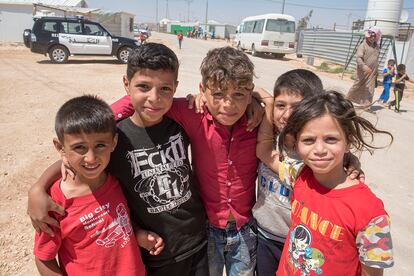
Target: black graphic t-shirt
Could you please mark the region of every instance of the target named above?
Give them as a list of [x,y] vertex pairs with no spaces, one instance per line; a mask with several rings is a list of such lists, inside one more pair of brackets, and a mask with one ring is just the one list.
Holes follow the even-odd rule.
[[135,125],[129,117],[118,123],[118,144],[111,156],[111,160],[108,168],[111,173],[117,177],[120,181],[130,209],[132,223],[143,229],[153,231],[163,238],[166,248],[157,256],[149,255],[145,249],[142,250],[142,256],[146,265],[157,267],[182,260],[196,252],[206,244],[206,218],[204,209],[196,187],[195,179],[193,175],[188,157],[189,140],[183,129],[176,123],[167,117],[160,123],[152,127],[142,128]]
[[[404,91],[405,87],[405,81],[410,79],[409,78],[407,75],[398,83],[395,83],[395,89],[399,90]],[[403,75],[398,73],[396,77],[397,80],[403,77]]]

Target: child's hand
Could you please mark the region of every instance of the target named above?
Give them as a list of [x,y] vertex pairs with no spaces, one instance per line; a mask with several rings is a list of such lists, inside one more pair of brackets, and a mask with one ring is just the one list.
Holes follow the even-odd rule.
[[73,169],[69,163],[65,156],[62,156],[62,163],[61,168],[62,180],[65,181],[69,175],[70,178],[71,176],[71,179],[75,179],[76,174],[75,173]]
[[249,104],[246,111],[247,113],[248,120],[247,127],[246,131],[252,131],[258,126],[259,126],[263,118],[263,116],[265,112],[264,106],[262,106],[262,103],[254,97],[252,97],[252,99],[251,104]]
[[203,110],[205,103],[206,105],[206,100],[203,94],[188,94],[186,97],[186,98],[189,103],[188,102],[188,107],[189,109],[193,109],[194,106],[195,108],[195,112],[198,113],[202,113],[205,111]]
[[148,250],[151,255],[158,255],[164,248],[164,243],[162,238],[157,234],[151,231],[143,230],[144,229],[140,229],[136,231],[136,238],[139,246],[144,248]]
[[28,197],[28,206],[27,213],[31,220],[32,225],[37,232],[44,232],[53,237],[54,235],[53,230],[48,226],[50,225],[60,228],[59,223],[53,218],[49,216],[48,212],[51,211],[64,215],[65,211],[61,206],[55,203],[45,191],[37,189],[33,187],[29,190]]
[[357,179],[362,182],[366,181],[365,180],[365,175],[361,168],[361,164],[359,160],[356,156],[351,153],[347,153],[344,157],[344,166],[348,176],[353,180],[353,179]]

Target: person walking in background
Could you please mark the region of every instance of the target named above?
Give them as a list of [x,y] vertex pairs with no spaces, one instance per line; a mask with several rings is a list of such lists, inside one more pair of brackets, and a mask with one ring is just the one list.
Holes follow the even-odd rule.
[[180,50],[182,46],[183,35],[184,34],[180,31],[177,35],[179,47]]
[[383,91],[378,101],[379,103],[386,104],[389,98],[390,94],[390,90],[392,82],[392,79],[395,75],[395,60],[391,59],[389,61],[388,59],[387,67],[384,68],[383,73]]
[[375,81],[377,76],[377,72],[379,55],[379,44],[381,37],[381,31],[376,27],[371,27],[366,31],[364,42],[359,46],[356,54],[357,70],[356,80],[347,95],[347,98],[355,104],[360,105],[365,108],[366,108],[372,104],[373,97],[375,90]]
[[412,82],[407,75],[405,71],[407,67],[403,64],[399,64],[397,67],[397,74],[395,82],[394,93],[395,99],[391,102],[388,105],[389,110],[392,106],[395,106],[395,112],[400,112],[400,103],[402,99],[403,95],[403,92],[405,88],[405,82],[406,80]]

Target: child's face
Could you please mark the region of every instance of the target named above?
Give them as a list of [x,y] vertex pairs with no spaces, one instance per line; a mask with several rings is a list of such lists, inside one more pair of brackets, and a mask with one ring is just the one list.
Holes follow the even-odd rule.
[[200,83],[200,92],[203,93],[206,99],[206,104],[212,116],[221,124],[227,127],[231,128],[244,114],[248,105],[251,101],[251,95],[252,91],[246,88],[241,88],[230,85],[225,91],[222,91],[218,88],[209,88],[203,87]]
[[330,114],[326,114],[308,122],[299,133],[297,138],[296,145],[297,152],[304,162],[307,165],[311,168],[316,178],[321,179],[318,175],[323,177],[323,179],[336,179],[341,176],[343,176],[344,171],[343,166],[343,162],[344,154],[349,151],[349,146],[344,132],[336,120]]
[[162,70],[156,70],[144,69],[146,70],[137,71],[129,82],[125,75],[123,79],[125,89],[128,95],[130,95],[132,104],[135,110],[132,120],[138,125],[142,127],[147,127],[152,126],[161,122],[165,113],[169,111],[173,101],[173,97],[178,83],[173,72]]
[[109,163],[111,153],[115,148],[117,141],[117,135],[114,136],[110,131],[106,133],[92,133],[88,134],[84,133],[78,134],[64,134],[64,145],[61,144],[58,139],[54,139],[54,143],[57,150],[61,153],[62,157],[65,157],[77,175],[85,182],[97,180]]
[[292,93],[288,90],[282,89],[281,93],[276,97],[274,99],[273,122],[278,131],[281,131],[285,127],[294,107],[301,101],[302,101],[303,97],[297,93]]

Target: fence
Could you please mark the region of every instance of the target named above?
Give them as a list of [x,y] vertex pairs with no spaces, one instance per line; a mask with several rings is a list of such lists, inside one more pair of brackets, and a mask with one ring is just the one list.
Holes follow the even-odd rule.
[[[298,51],[305,56],[312,56],[324,59],[340,65],[345,65],[347,58],[349,59],[357,44],[359,39],[363,39],[363,34],[355,34],[352,37],[352,32],[337,31],[329,30],[305,30],[300,36],[298,43]],[[383,39],[383,41],[380,53],[379,69],[382,70],[386,61],[389,49],[392,48],[390,45],[391,40]],[[356,61],[354,55],[347,69],[355,70],[356,66]],[[350,48],[351,39],[353,41]]]

